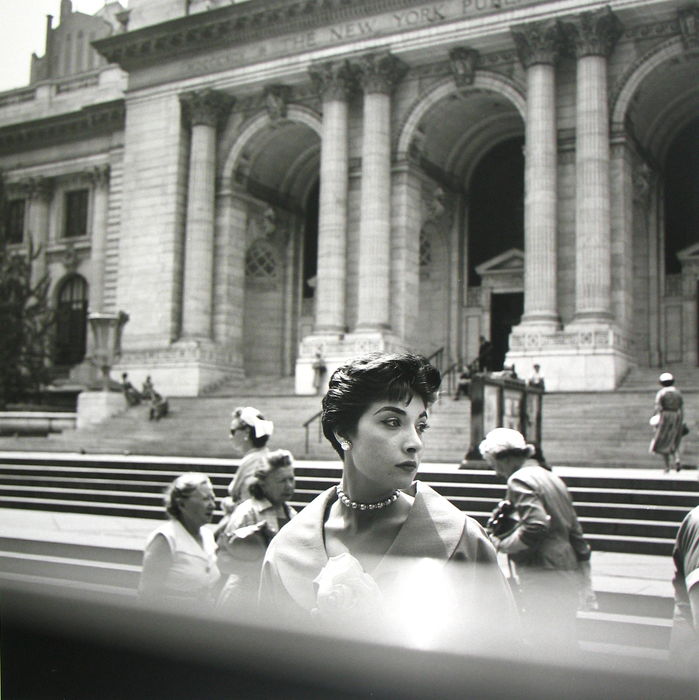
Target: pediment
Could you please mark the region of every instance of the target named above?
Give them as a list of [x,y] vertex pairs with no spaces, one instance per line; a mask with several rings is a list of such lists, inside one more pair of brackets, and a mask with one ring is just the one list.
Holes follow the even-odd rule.
[[682,263],[693,262],[699,262],[699,243],[695,243],[683,249],[677,253],[677,257]]
[[482,263],[476,267],[476,272],[482,277],[490,274],[519,272],[523,270],[524,266],[524,254],[522,250],[516,248],[512,248]]

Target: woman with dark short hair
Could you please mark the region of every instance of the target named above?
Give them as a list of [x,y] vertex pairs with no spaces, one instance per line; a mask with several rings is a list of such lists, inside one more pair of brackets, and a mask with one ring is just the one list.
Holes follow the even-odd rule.
[[149,537],[145,549],[139,587],[139,595],[143,600],[206,605],[213,604],[213,592],[219,576],[215,561],[215,543],[212,531],[204,526],[211,522],[215,506],[215,499],[211,482],[206,474],[190,472],[178,476],[168,487],[164,497],[165,506],[169,521],[156,529]]
[[[409,627],[407,634],[418,633],[417,616],[438,640],[447,628],[462,641],[475,629],[478,613],[496,608],[498,613],[487,621],[494,631],[504,632],[503,619],[512,620],[513,603],[504,577],[497,566],[495,552],[482,527],[423,482],[415,480],[423,452],[423,441],[432,405],[437,398],[441,380],[440,372],[420,355],[375,353],[357,358],[334,371],[322,403],[322,431],[343,461],[343,481],[320,494],[275,537],[266,553],[260,590],[261,605],[271,616],[330,625],[334,629],[350,629],[365,622],[379,635],[390,629]],[[459,586],[449,586],[455,568]]]

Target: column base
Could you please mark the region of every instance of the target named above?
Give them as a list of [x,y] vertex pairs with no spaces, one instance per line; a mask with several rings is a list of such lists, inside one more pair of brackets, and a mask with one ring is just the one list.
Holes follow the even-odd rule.
[[572,323],[561,330],[548,332],[528,328],[522,324],[514,329],[510,337],[510,348],[506,357],[506,363],[515,365],[519,375],[526,379],[531,372],[533,364],[540,364],[547,391],[600,391],[616,389],[630,368],[635,363],[631,355],[631,343],[614,324],[598,322]]
[[190,339],[182,339],[172,343],[169,347],[150,350],[142,349],[124,352],[114,373],[128,372],[130,381],[136,388],[140,387],[146,376],[150,375],[157,392],[167,397],[178,396],[188,397],[198,396],[215,388],[226,381],[242,380],[244,376],[243,362],[239,354],[228,348],[222,347],[210,340]]
[[[301,341],[295,369],[295,393],[303,395],[324,394],[327,389],[328,381],[335,369],[355,357],[373,351],[391,352],[405,350],[405,345],[389,332],[375,331],[356,331],[352,333],[327,334],[315,333],[306,337]],[[320,352],[327,369],[319,384],[313,365],[316,360],[316,352]]]

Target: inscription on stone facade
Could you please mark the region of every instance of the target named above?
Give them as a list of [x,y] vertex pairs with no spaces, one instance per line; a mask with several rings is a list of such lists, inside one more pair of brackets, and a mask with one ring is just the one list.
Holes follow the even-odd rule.
[[234,50],[228,49],[212,53],[184,64],[176,65],[169,71],[162,66],[157,69],[145,71],[135,82],[146,84],[167,78],[166,73],[194,75],[221,70],[296,53],[407,31],[429,27],[487,14],[540,4],[549,0],[445,0],[444,2],[430,3],[415,8],[387,13],[363,19],[328,26],[244,45]]

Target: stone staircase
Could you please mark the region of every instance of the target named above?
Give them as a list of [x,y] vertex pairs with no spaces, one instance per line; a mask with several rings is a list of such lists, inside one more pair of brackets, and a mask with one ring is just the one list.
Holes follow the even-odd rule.
[[[226,384],[200,398],[171,398],[171,415],[158,422],[148,421],[148,409],[144,406],[134,407],[100,425],[43,437],[0,437],[0,450],[47,450],[69,452],[194,456],[226,458],[232,455],[227,433],[232,409],[240,405],[254,405],[275,422],[275,432],[270,441],[270,448],[287,447],[297,458],[330,459],[336,456],[321,432],[319,419],[312,422],[307,431],[302,425],[320,411],[320,396],[294,396],[291,377],[271,381],[247,380],[239,385]],[[543,449],[549,464],[661,469],[662,459],[647,454],[652,432],[648,424],[657,385],[656,370],[632,370],[623,388],[612,392],[558,392],[545,394],[543,412]],[[470,403],[466,400],[455,401],[445,394],[435,406],[426,438],[425,460],[459,465],[470,445]],[[690,381],[695,368],[683,368],[687,388],[683,388],[687,424],[691,431],[682,444],[683,465],[699,465],[699,391],[689,387],[699,385]]]
[[[0,537],[0,580],[79,588],[133,596],[139,575],[144,534],[156,525],[153,521],[163,519],[162,490],[177,474],[192,468],[210,474],[217,497],[222,497],[236,467],[236,461],[211,459],[0,453],[0,501],[6,513],[35,512],[112,516],[124,522],[123,531],[138,529],[140,536],[118,542],[98,532],[42,536],[17,531]],[[594,474],[568,469],[564,474],[587,537],[595,553],[622,553],[631,557],[668,560],[678,525],[685,513],[699,501],[699,483],[686,477],[642,478]],[[590,648],[653,656],[666,655],[671,624],[672,599],[669,578],[661,592],[630,593],[605,580],[596,581],[601,610],[579,616],[581,637]],[[420,473],[420,477],[481,523],[504,494],[504,486],[488,469],[441,470],[435,465]],[[339,464],[306,461],[297,466],[297,488],[293,504],[302,509],[317,493],[340,480]]]

